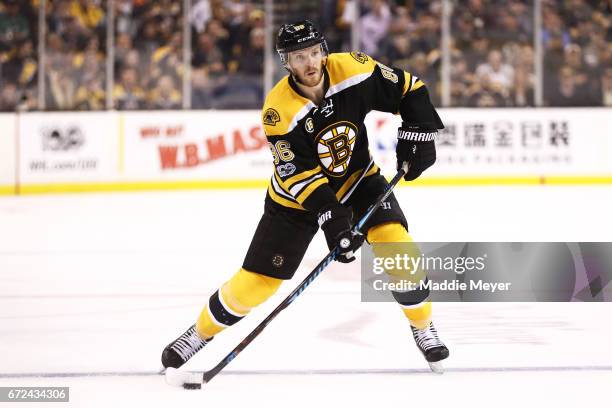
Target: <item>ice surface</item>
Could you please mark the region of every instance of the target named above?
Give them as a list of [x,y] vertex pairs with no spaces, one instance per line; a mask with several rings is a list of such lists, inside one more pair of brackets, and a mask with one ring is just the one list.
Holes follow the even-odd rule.
[[[201,392],[170,388],[157,372],[162,348],[193,322],[210,293],[239,267],[264,205],[262,190],[0,197],[0,386],[71,386],[70,407],[144,406],[149,407],[203,406],[220,407],[250,406],[254,407],[371,406],[535,406],[592,406],[609,404],[612,379],[611,303],[435,303],[434,320],[440,335],[452,351],[443,376],[432,374],[414,345],[409,327],[396,305],[359,302],[359,265],[331,265],[296,302],[278,316],[250,346]],[[612,219],[609,215],[612,187],[521,187],[401,188],[396,193],[407,215],[414,239],[425,241],[612,241]],[[191,370],[204,370],[215,364],[253,328],[319,261],[326,250],[322,237],[316,237],[294,281],[285,284],[272,300],[224,333],[186,366]]]

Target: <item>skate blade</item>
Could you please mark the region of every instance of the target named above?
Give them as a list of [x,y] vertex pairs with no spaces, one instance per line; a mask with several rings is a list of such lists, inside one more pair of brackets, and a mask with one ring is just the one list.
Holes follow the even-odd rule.
[[202,385],[202,373],[192,372],[179,370],[175,368],[169,367],[166,370],[165,377],[166,383],[172,386],[179,387],[186,389],[201,389]]
[[444,372],[444,367],[441,361],[437,361],[439,362],[428,362],[429,366],[432,371],[433,372],[437,374],[443,374]]

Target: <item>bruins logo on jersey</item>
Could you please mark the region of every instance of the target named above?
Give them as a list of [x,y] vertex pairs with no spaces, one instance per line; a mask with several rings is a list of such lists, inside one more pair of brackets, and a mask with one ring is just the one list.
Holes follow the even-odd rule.
[[270,126],[275,126],[280,120],[280,116],[278,112],[274,109],[273,108],[269,108],[264,112],[263,117],[263,123]]
[[315,139],[319,159],[325,172],[334,177],[341,177],[346,173],[355,144],[357,132],[356,126],[352,122],[342,121],[333,124],[327,127],[318,134]]
[[364,64],[368,61],[368,57],[365,53],[361,52],[351,52],[350,55],[357,61],[362,64]]

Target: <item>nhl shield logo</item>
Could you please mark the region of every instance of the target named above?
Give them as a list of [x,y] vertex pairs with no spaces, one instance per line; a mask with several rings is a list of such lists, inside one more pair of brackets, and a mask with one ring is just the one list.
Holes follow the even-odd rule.
[[341,177],[346,173],[355,144],[357,132],[357,128],[353,123],[346,121],[342,121],[329,126],[319,133],[315,139],[319,159],[326,174],[335,177]]

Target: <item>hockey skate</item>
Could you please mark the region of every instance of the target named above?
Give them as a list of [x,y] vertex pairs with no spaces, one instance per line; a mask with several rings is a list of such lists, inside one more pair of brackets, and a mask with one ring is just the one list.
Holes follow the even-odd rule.
[[442,374],[444,371],[441,361],[445,359],[449,356],[449,350],[439,338],[436,330],[431,321],[426,329],[418,329],[411,325],[411,327],[416,344],[419,349],[423,354],[433,372]]
[[168,345],[163,351],[161,359],[164,369],[169,367],[178,368],[183,365],[201,349],[212,340],[212,338],[205,340],[200,337],[196,331],[194,324],[188,330],[175,340]]

